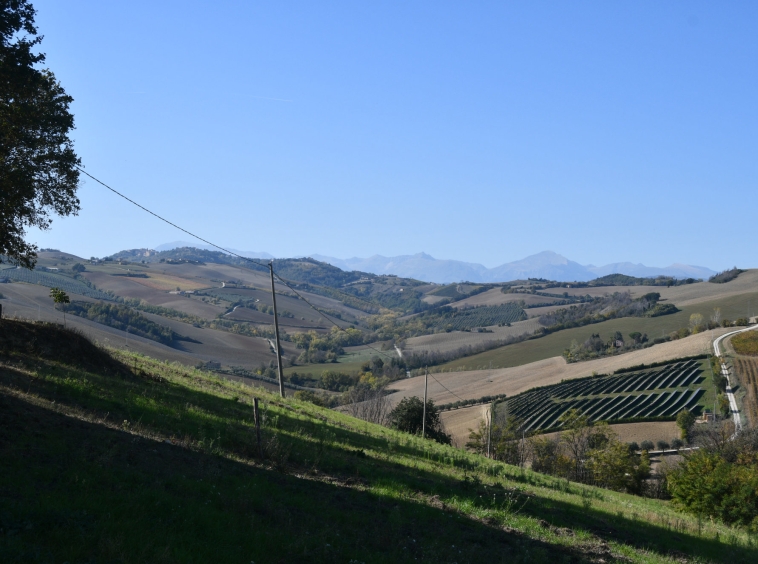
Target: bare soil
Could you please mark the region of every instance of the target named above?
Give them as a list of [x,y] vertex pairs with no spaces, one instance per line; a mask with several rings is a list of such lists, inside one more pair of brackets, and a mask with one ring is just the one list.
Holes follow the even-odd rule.
[[470,430],[477,430],[479,422],[483,419],[488,408],[487,404],[459,409],[441,412],[440,417],[442,421],[446,432],[452,436],[453,441],[453,445],[459,448],[464,448],[466,443],[469,439]]
[[758,358],[752,357],[738,357],[733,360],[733,364],[735,371],[735,375],[744,394],[742,401],[743,410],[747,417],[750,426],[755,427],[758,423]]
[[602,286],[600,287],[574,288],[548,288],[542,291],[545,293],[555,294],[557,296],[562,296],[566,293],[570,296],[584,296],[589,295],[593,297],[600,297],[618,292],[630,292],[634,298],[652,291],[658,291],[658,287],[644,286]]
[[541,326],[536,320],[526,320],[514,323],[509,327],[491,326],[487,328],[490,332],[484,333],[455,331],[448,333],[440,333],[411,338],[406,341],[406,349],[410,351],[420,351],[424,350],[446,352],[465,346],[481,344],[486,342],[503,340],[510,336],[519,336],[523,334],[531,334]]
[[528,305],[550,303],[557,300],[549,297],[533,295],[532,294],[504,293],[497,287],[487,291],[458,301],[451,304],[451,306],[456,308],[466,306],[470,307],[474,306],[493,305],[498,305],[507,303],[524,301]]
[[205,319],[213,319],[223,312],[223,308],[181,295],[171,294],[165,290],[157,290],[136,281],[145,279],[112,276],[106,273],[92,272],[85,273],[85,277],[89,280],[99,289],[106,291],[111,291],[117,295],[126,298],[140,299],[152,305],[175,309],[191,315],[196,315]]
[[725,284],[717,284],[705,282],[667,288],[656,288],[650,291],[660,291],[662,299],[675,303],[679,307],[691,305],[736,295],[754,292],[758,289],[758,269],[751,269],[742,273],[734,280]]
[[[226,365],[241,366],[250,369],[258,367],[261,362],[267,364],[275,358],[266,339],[249,337],[212,329],[194,327],[190,324],[152,314],[140,312],[146,317],[157,323],[171,328],[178,333],[198,341],[194,343],[182,341],[171,347],[74,315],[65,315],[66,326],[80,331],[89,338],[105,346],[136,351],[157,359],[179,362],[187,366],[194,366],[199,362],[216,361]],[[35,321],[39,320],[63,325],[64,320],[62,312],[55,310],[46,287],[30,284],[15,283],[3,285],[2,291],[6,298],[2,300],[4,318],[14,317]],[[290,342],[282,342],[284,356],[297,356],[298,352]],[[76,296],[77,300],[95,301],[80,296]],[[178,298],[191,303],[198,303],[188,298]]]

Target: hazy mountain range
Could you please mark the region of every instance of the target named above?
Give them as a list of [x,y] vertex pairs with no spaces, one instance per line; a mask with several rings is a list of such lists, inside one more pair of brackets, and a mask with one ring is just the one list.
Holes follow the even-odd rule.
[[[488,268],[480,264],[453,260],[437,259],[425,253],[392,257],[377,255],[367,258],[340,259],[317,254],[309,255],[315,259],[330,264],[346,271],[355,270],[377,274],[389,274],[437,283],[448,283],[464,281],[477,282],[502,282],[519,279],[538,278],[560,281],[585,281],[609,274],[617,273],[640,277],[650,277],[665,275],[680,278],[708,278],[716,272],[706,267],[678,264],[660,268],[625,262],[621,262],[600,266],[579,264],[551,251],[546,251],[492,268]],[[160,251],[186,246],[216,250],[211,247],[188,242],[177,241],[155,247]],[[265,252],[242,251],[228,249],[238,254],[252,258],[270,259],[275,257]]]
[[673,276],[679,278],[707,278],[715,273],[710,268],[680,264],[674,264],[663,268],[653,267],[627,262],[620,262],[598,267],[593,265],[582,265],[551,251],[545,251],[517,261],[507,263],[493,268],[487,268],[481,264],[450,260],[438,260],[425,253],[393,257],[386,257],[375,255],[369,258],[354,258],[342,260],[320,255],[312,255],[316,259],[331,264],[345,270],[357,270],[379,274],[395,274],[400,276],[441,283],[465,281],[478,282],[501,282],[529,278],[542,278],[559,281],[585,281],[609,274],[618,273],[640,277],[651,277],[661,275]]

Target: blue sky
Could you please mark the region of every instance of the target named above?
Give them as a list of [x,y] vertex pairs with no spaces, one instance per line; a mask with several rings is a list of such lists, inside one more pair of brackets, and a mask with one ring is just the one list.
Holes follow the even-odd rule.
[[[243,2],[38,0],[34,2],[48,65],[75,100],[76,146],[87,171],[150,208],[220,244],[285,257],[317,253],[339,257],[428,253],[436,257],[479,262],[490,267],[550,248],[585,265],[629,260],[659,266],[680,262],[721,269],[735,265],[754,267],[758,112],[758,4],[753,2]],[[80,216],[56,220],[50,233],[29,232],[37,244],[95,256],[187,238],[123,202],[90,180],[82,185]]]

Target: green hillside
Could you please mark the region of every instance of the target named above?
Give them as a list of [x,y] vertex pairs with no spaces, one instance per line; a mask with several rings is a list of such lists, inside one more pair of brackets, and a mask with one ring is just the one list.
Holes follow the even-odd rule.
[[[744,532],[678,514],[668,503],[592,488],[522,470],[288,398],[284,400],[258,389],[135,355],[100,350],[78,334],[51,325],[2,320],[0,329],[0,562],[412,562],[612,562],[755,561],[758,551]],[[252,403],[255,396],[261,401],[263,458],[259,457],[254,431]]]

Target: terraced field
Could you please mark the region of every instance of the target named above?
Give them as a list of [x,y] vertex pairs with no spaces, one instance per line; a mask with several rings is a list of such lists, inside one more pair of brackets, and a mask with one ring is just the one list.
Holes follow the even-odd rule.
[[555,385],[531,390],[513,397],[502,403],[499,408],[524,421],[526,430],[537,431],[561,427],[560,417],[570,409],[578,409],[594,421],[610,421],[673,418],[683,409],[697,411],[705,390],[698,385],[703,381],[701,362],[697,359],[673,363],[659,368],[615,376],[582,378]]

